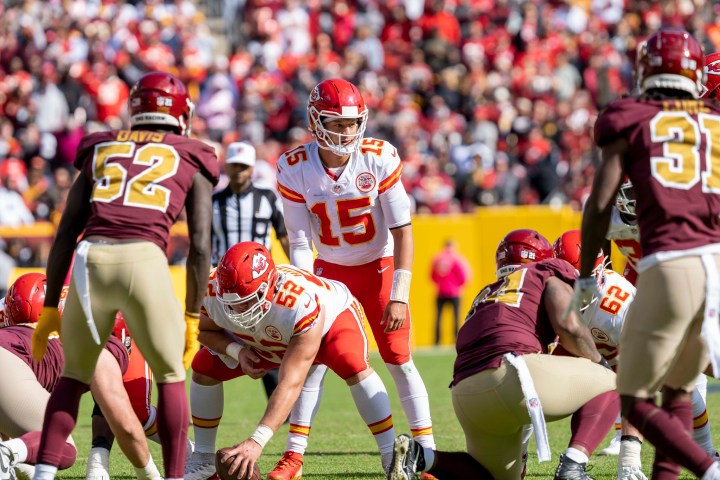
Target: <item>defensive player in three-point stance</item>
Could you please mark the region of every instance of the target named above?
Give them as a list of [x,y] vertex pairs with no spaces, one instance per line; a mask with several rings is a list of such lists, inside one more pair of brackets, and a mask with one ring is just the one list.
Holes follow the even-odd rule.
[[[283,203],[293,265],[321,276],[344,282],[362,304],[381,355],[395,383],[414,438],[424,446],[434,447],[431,418],[426,388],[412,360],[409,348],[410,318],[408,306],[413,254],[413,243],[409,199],[401,182],[402,165],[396,147],[382,140],[363,137],[369,112],[356,85],[341,79],[330,79],[320,83],[311,92],[308,103],[308,123],[315,140],[283,154],[278,161],[278,187]],[[324,369],[318,368],[308,379],[290,418],[291,424],[284,457],[267,478],[278,480],[289,480],[299,478],[312,420],[320,399]],[[313,264],[313,245],[319,254]]]

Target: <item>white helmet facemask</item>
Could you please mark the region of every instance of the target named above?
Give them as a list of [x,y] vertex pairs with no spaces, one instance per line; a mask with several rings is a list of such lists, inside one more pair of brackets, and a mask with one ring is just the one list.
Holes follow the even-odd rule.
[[[344,112],[343,115],[338,115],[333,112],[322,111],[318,112],[313,107],[310,117],[312,124],[311,130],[317,141],[319,148],[328,150],[339,156],[350,155],[358,149],[363,138],[367,123],[368,113],[366,110],[358,115],[358,107],[343,107]],[[336,119],[355,119],[359,121],[357,132],[352,134],[336,133],[329,130],[325,127],[324,123]],[[337,144],[332,138],[338,138]]]

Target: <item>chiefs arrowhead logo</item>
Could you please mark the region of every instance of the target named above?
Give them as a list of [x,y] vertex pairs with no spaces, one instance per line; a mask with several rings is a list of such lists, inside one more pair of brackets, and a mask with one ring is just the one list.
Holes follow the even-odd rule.
[[253,257],[252,262],[252,276],[253,280],[254,280],[260,277],[268,270],[269,264],[267,260],[266,256],[260,253],[256,253]]
[[720,75],[720,59],[713,61],[708,64],[705,66],[707,75],[708,74],[715,75]]

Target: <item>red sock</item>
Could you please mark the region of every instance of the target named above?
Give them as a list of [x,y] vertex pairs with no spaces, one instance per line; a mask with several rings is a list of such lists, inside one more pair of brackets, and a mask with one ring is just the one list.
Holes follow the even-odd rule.
[[588,402],[573,414],[571,422],[571,433],[570,445],[579,445],[584,447],[591,453],[598,447],[615,423],[620,407],[620,401],[616,391],[609,391],[595,397]]
[[157,419],[158,432],[162,447],[163,458],[165,469],[165,478],[183,478],[186,447],[186,442],[189,419],[189,409],[185,387],[185,382],[158,384],[158,392]]

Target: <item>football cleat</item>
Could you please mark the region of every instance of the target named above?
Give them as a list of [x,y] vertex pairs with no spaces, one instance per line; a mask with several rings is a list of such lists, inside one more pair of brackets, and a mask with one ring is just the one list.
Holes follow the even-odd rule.
[[87,463],[86,480],[110,480],[109,469],[109,463],[110,453],[107,449],[100,447],[93,447],[90,452]]
[[598,454],[604,456],[615,456],[619,455],[620,451],[621,441],[621,435],[617,434],[611,441],[609,445],[605,448],[601,450]]
[[209,453],[193,452],[186,463],[184,477],[185,480],[207,480],[216,473],[215,462],[215,453]]
[[420,480],[438,480],[434,476],[426,472],[422,472],[420,476]]
[[401,434],[394,440],[393,455],[388,476],[388,480],[414,480],[417,473],[422,471],[425,467],[424,453],[422,447],[409,436],[405,434]]
[[646,476],[642,471],[640,465],[628,465],[624,466],[620,466],[618,469],[618,480],[648,480]]
[[10,448],[0,442],[0,480],[16,480],[15,465],[15,458],[13,453]]
[[274,469],[268,473],[266,479],[269,480],[300,480],[302,477],[303,455],[300,453],[292,451],[286,451],[281,459],[277,463]]
[[560,456],[560,461],[553,480],[595,480],[589,476],[586,472],[587,463],[579,463],[572,460],[562,453]]

